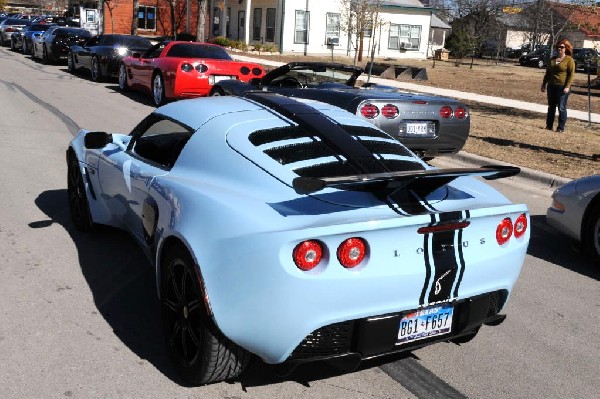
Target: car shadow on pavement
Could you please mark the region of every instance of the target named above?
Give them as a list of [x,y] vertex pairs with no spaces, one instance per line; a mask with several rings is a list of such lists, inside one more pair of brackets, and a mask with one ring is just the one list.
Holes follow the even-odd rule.
[[[173,366],[166,350],[160,314],[160,304],[156,291],[155,275],[152,266],[134,240],[125,232],[111,227],[96,225],[91,233],[78,232],[71,221],[68,206],[66,188],[42,192],[35,200],[35,204],[49,219],[29,223],[30,228],[44,228],[56,223],[62,226],[69,234],[77,249],[81,271],[92,293],[95,305],[99,313],[111,327],[115,335],[134,353],[140,358],[146,360],[173,382],[184,387],[192,387],[181,378]],[[308,387],[308,382],[331,377],[349,372],[336,365],[325,362],[313,364],[309,367],[300,367],[291,374],[283,377],[279,375],[279,368],[266,364],[257,358],[253,358],[246,372],[237,380],[243,387],[262,386],[285,381],[295,381]]]
[[574,243],[565,236],[547,225],[545,215],[533,215],[531,218],[531,235],[527,254],[596,280],[600,280],[600,269],[595,265],[581,253],[577,249]]
[[32,228],[42,228],[54,223],[60,224],[69,234],[77,249],[81,271],[91,291],[96,308],[118,337],[133,353],[149,362],[167,377],[176,383],[185,386],[185,382],[180,379],[171,363],[164,344],[164,336],[160,318],[160,304],[156,292],[155,276],[150,263],[135,242],[127,233],[110,227],[96,226],[91,233],[80,233],[72,223],[69,214],[66,188],[42,192],[35,200],[37,206],[50,220],[33,222],[28,225]]
[[113,91],[114,93],[126,96],[128,98],[141,104],[153,107],[156,107],[151,96],[151,93],[143,93],[132,89],[128,89],[124,91],[117,85],[111,83],[106,86],[106,88]]

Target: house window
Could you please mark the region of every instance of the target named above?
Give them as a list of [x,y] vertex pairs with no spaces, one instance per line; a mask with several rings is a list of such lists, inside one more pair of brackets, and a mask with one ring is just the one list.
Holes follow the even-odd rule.
[[365,22],[365,25],[363,31],[363,36],[368,38],[372,37],[373,31],[373,22],[370,20],[369,20]]
[[340,29],[340,14],[336,13],[326,13],[326,39],[325,37],[326,44],[339,45]]
[[421,26],[413,25],[401,25],[391,24],[389,33],[388,48],[391,49],[418,50],[420,46]]
[[253,34],[252,39],[256,41],[260,41],[261,39],[261,29],[262,13],[262,9],[260,8],[256,8],[254,9],[253,22]]
[[156,7],[148,6],[138,6],[138,29],[155,30],[156,28]]
[[265,40],[269,42],[274,42],[275,34],[276,13],[276,9],[274,8],[267,8],[266,19],[266,38]]
[[296,10],[295,15],[295,32],[294,43],[301,43],[308,44],[309,19],[310,14],[309,11],[300,10]]

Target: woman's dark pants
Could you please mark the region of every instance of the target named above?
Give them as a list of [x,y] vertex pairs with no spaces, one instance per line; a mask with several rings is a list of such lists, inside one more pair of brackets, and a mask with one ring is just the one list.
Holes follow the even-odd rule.
[[548,129],[552,129],[555,117],[556,109],[558,106],[559,114],[557,130],[564,130],[567,118],[567,101],[570,93],[564,93],[564,86],[560,85],[548,85],[547,90],[548,110],[547,114],[546,127]]

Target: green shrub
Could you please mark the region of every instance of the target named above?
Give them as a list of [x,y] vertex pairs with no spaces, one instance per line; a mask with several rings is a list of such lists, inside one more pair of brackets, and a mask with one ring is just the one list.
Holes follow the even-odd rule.
[[209,42],[215,44],[225,47],[232,47],[232,41],[222,36],[218,36],[210,39]]

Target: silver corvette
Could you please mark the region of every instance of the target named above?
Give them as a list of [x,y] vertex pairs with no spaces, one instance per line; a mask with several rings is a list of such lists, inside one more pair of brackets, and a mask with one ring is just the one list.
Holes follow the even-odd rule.
[[552,196],[553,201],[547,212],[546,219],[548,224],[580,243],[583,252],[593,260],[600,261],[600,174],[574,180],[566,184],[555,191]]

